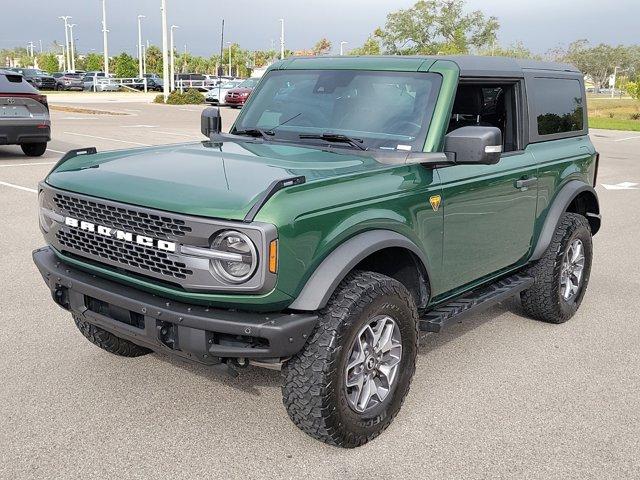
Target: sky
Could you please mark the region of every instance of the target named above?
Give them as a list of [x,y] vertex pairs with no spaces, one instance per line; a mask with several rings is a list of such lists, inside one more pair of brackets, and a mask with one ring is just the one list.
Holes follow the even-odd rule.
[[[360,46],[375,28],[384,25],[386,16],[391,11],[411,6],[415,0],[167,0],[168,25],[174,24],[181,27],[175,31],[176,48],[183,51],[185,44],[189,52],[198,55],[210,55],[220,50],[220,22],[225,19],[225,41],[231,41],[251,50],[260,49],[279,48],[280,18],[285,18],[285,43],[287,48],[294,50],[309,48],[320,38],[326,37],[332,42],[336,53],[342,40],[347,42],[346,49]],[[616,0],[614,9],[607,7],[615,2],[596,0],[467,0],[467,10],[481,9],[486,15],[496,16],[500,23],[499,44],[505,46],[521,40],[534,53],[542,53],[585,37],[593,43],[628,44],[640,42],[638,23],[640,16],[640,0]],[[0,0],[0,48],[9,48],[33,41],[37,49],[40,39],[46,51],[54,40],[64,43],[64,28],[60,15],[71,15],[78,52],[102,51],[101,16],[101,0],[32,0],[27,2],[16,0]],[[110,55],[121,51],[136,52],[137,38],[137,15],[143,15],[143,41],[161,46],[160,0],[106,0]]]

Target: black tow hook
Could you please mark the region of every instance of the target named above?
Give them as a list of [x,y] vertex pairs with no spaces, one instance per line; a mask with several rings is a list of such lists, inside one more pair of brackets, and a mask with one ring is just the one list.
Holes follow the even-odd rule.
[[60,285],[56,285],[56,286],[52,293],[53,298],[55,302],[63,308],[68,310],[70,306],[69,301],[68,288]]

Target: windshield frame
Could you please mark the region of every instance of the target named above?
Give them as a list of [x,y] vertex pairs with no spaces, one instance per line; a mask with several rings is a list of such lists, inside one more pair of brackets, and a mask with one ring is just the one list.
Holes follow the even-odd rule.
[[[359,69],[321,69],[269,70],[259,82],[229,131],[233,135],[243,131],[254,129],[262,129],[270,138],[263,136],[264,141],[275,141],[308,145],[312,144],[353,150],[358,147],[347,142],[332,142],[322,139],[308,139],[299,137],[308,134],[328,133],[349,136],[357,141],[361,141],[367,150],[392,152],[402,150],[420,152],[424,150],[427,138],[444,79],[441,73],[424,71],[398,71]],[[419,133],[413,136],[400,133],[376,132],[366,132],[373,134],[362,138],[363,131],[349,129],[308,127],[296,126],[295,135],[281,135],[289,130],[286,125],[288,118],[280,119],[280,125],[260,126],[257,120],[254,125],[244,125],[243,123],[251,113],[251,108],[260,98],[261,93],[271,77],[275,75],[282,76],[300,74],[320,74],[327,71],[344,72],[351,72],[355,75],[377,75],[384,76],[412,77],[418,80],[424,79],[433,82],[428,92],[424,110],[421,116],[421,129]],[[384,142],[389,142],[393,140],[398,144],[396,148],[380,146]],[[410,145],[403,144],[406,140]]]

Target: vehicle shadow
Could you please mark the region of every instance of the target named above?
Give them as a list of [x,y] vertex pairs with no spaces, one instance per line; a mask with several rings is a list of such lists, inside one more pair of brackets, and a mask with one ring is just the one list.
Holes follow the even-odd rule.
[[[158,359],[185,370],[191,374],[197,375],[205,379],[240,391],[252,395],[260,396],[260,388],[278,388],[281,384],[280,372],[251,366],[237,369],[239,375],[235,378],[228,373],[225,366],[210,366],[202,365],[178,358],[155,352],[154,356]],[[467,333],[493,320],[504,313],[510,313],[526,320],[519,298],[514,297],[492,307],[478,315],[470,317],[454,325],[448,326],[444,332],[439,334],[420,333],[418,355],[426,355],[445,346],[450,342],[464,336]]]

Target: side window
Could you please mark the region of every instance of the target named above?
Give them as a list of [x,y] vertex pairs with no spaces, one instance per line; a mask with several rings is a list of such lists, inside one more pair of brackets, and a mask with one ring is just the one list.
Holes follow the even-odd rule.
[[548,135],[582,131],[584,127],[584,111],[582,91],[579,81],[574,79],[538,78],[533,78],[533,103],[538,135]]
[[503,152],[509,152],[518,150],[518,127],[519,121],[517,101],[517,83],[506,83],[496,84],[485,82],[478,84],[470,82],[462,82],[458,87],[452,110],[452,116],[449,123],[448,132],[466,126],[492,126],[501,129],[503,144]]

